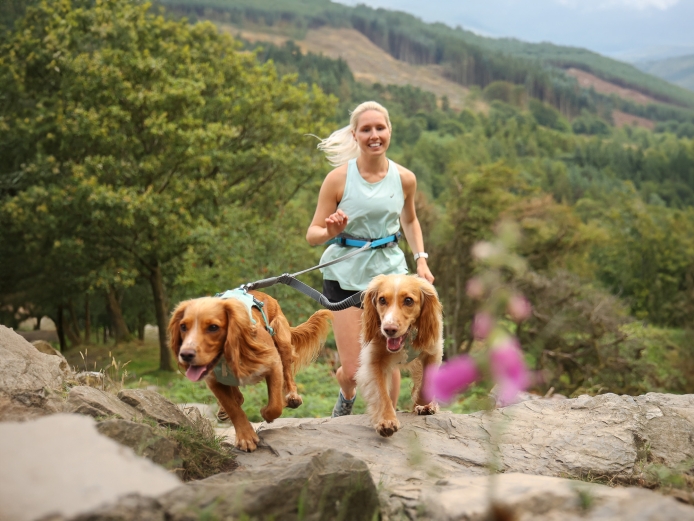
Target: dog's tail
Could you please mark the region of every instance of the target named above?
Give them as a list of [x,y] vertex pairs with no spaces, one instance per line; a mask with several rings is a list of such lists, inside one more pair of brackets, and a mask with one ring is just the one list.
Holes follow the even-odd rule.
[[309,317],[307,321],[295,327],[291,327],[291,335],[292,341],[295,351],[295,357],[292,369],[295,374],[300,369],[308,365],[317,358],[330,330],[330,323],[332,319],[332,312],[328,310],[319,310]]

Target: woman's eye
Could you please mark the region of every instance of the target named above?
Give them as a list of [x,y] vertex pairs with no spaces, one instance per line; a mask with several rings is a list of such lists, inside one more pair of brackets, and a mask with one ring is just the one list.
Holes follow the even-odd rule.
[[414,304],[414,300],[412,298],[408,297],[407,296],[404,300],[404,304],[407,306],[411,306]]
[[378,302],[382,305],[386,305],[387,302],[385,298],[383,297],[379,297]]
[[213,324],[209,326],[208,327],[208,331],[211,332],[215,332],[219,330],[220,329],[218,325]]
[[180,331],[184,332],[187,331],[187,328],[185,324],[181,324],[180,327]]

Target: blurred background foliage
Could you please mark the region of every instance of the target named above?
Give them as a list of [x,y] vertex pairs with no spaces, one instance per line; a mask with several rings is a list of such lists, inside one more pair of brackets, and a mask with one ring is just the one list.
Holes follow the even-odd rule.
[[[491,238],[500,218],[517,221],[524,237],[518,252],[527,259],[529,271],[513,282],[534,305],[533,316],[517,331],[531,366],[542,373],[536,392],[585,393],[694,392],[694,343],[689,329],[694,319],[694,131],[694,95],[628,71],[608,70],[614,80],[641,89],[662,102],[645,106],[582,89],[549,65],[580,65],[598,72],[608,67],[596,54],[580,51],[559,58],[551,47],[517,45],[511,49],[435,23],[426,29],[406,15],[319,2],[228,2],[176,1],[173,14],[134,0],[81,0],[41,2],[12,1],[3,5],[6,23],[0,50],[0,322],[15,328],[25,317],[51,316],[58,326],[64,352],[97,342],[124,345],[133,337],[144,338],[144,324],[162,324],[173,304],[182,299],[217,293],[242,283],[313,266],[322,254],[303,240],[328,165],[315,148],[316,140],[348,122],[348,110],[370,98],[387,105],[394,125],[389,157],[415,171],[419,185],[417,206],[433,273],[444,305],[446,356],[471,349],[470,327],[476,304],[465,294],[466,283],[479,269],[469,251],[476,242]],[[355,26],[398,59],[445,66],[448,76],[471,87],[464,107],[453,110],[448,100],[414,87],[357,82],[346,62],[303,51],[293,41],[280,45],[234,40],[220,33],[205,17],[282,27],[299,37],[313,26]],[[270,288],[293,323],[306,318],[317,305],[292,289],[282,286]],[[655,129],[616,126],[610,116],[614,108],[656,120]],[[159,369],[172,369],[160,337]],[[319,273],[303,277],[311,286],[320,287]],[[322,363],[316,371],[330,373]]]

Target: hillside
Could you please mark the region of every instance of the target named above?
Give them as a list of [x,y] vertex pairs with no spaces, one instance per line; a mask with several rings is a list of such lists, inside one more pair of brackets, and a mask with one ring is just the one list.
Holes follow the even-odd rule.
[[[428,24],[406,13],[370,8],[364,5],[350,7],[325,0],[287,0],[280,3],[267,0],[162,0],[164,4],[188,16],[209,18],[249,29],[282,33],[296,40],[304,39],[308,30],[327,27],[355,29],[394,58],[413,65],[438,65],[447,79],[465,86],[477,85],[483,87],[495,81],[505,81],[525,86],[529,95],[552,104],[570,116],[579,114],[584,109],[595,110],[596,105],[609,103],[609,98],[588,95],[578,87],[574,79],[564,74],[564,69],[575,68],[594,75],[619,87],[635,90],[653,99],[658,105],[694,109],[694,93],[639,70],[631,65],[611,59],[583,49],[559,46],[547,43],[535,44],[506,38],[496,39],[483,37],[461,28],[453,28],[440,23]],[[629,106],[618,106],[622,111],[663,121],[674,118],[672,111],[653,110],[647,115],[640,109]],[[694,118],[693,112],[678,117]]]
[[667,58],[666,59],[635,63],[636,67],[643,71],[690,90],[694,91],[694,54],[691,55]]
[[[294,41],[304,53],[322,54],[333,59],[343,59],[348,65],[356,80],[368,83],[381,83],[385,85],[410,85],[435,94],[439,98],[447,95],[451,108],[462,109],[469,89],[444,77],[442,67],[435,65],[413,65],[396,59],[389,55],[356,30],[344,28],[336,29],[324,27],[319,29],[306,31],[304,39]],[[243,30],[227,24],[219,24],[223,30],[251,42],[269,42],[279,46],[292,38],[290,36],[265,32]]]

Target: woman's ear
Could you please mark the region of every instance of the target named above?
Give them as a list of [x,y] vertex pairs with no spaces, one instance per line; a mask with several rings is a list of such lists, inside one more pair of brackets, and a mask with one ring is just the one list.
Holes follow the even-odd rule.
[[417,279],[420,285],[420,289],[422,297],[422,305],[416,325],[418,332],[413,344],[416,349],[426,349],[431,347],[442,341],[443,328],[442,311],[442,307],[436,291],[434,287],[424,279]]
[[173,312],[167,329],[169,338],[169,347],[174,354],[174,355],[178,363],[178,356],[182,342],[182,338],[180,330],[180,324],[185,314],[185,311],[190,301],[184,301],[179,304]]
[[367,343],[372,341],[380,336],[380,318],[376,306],[376,299],[384,276],[376,276],[370,283],[364,293],[362,298],[363,308],[361,333],[363,343]]

